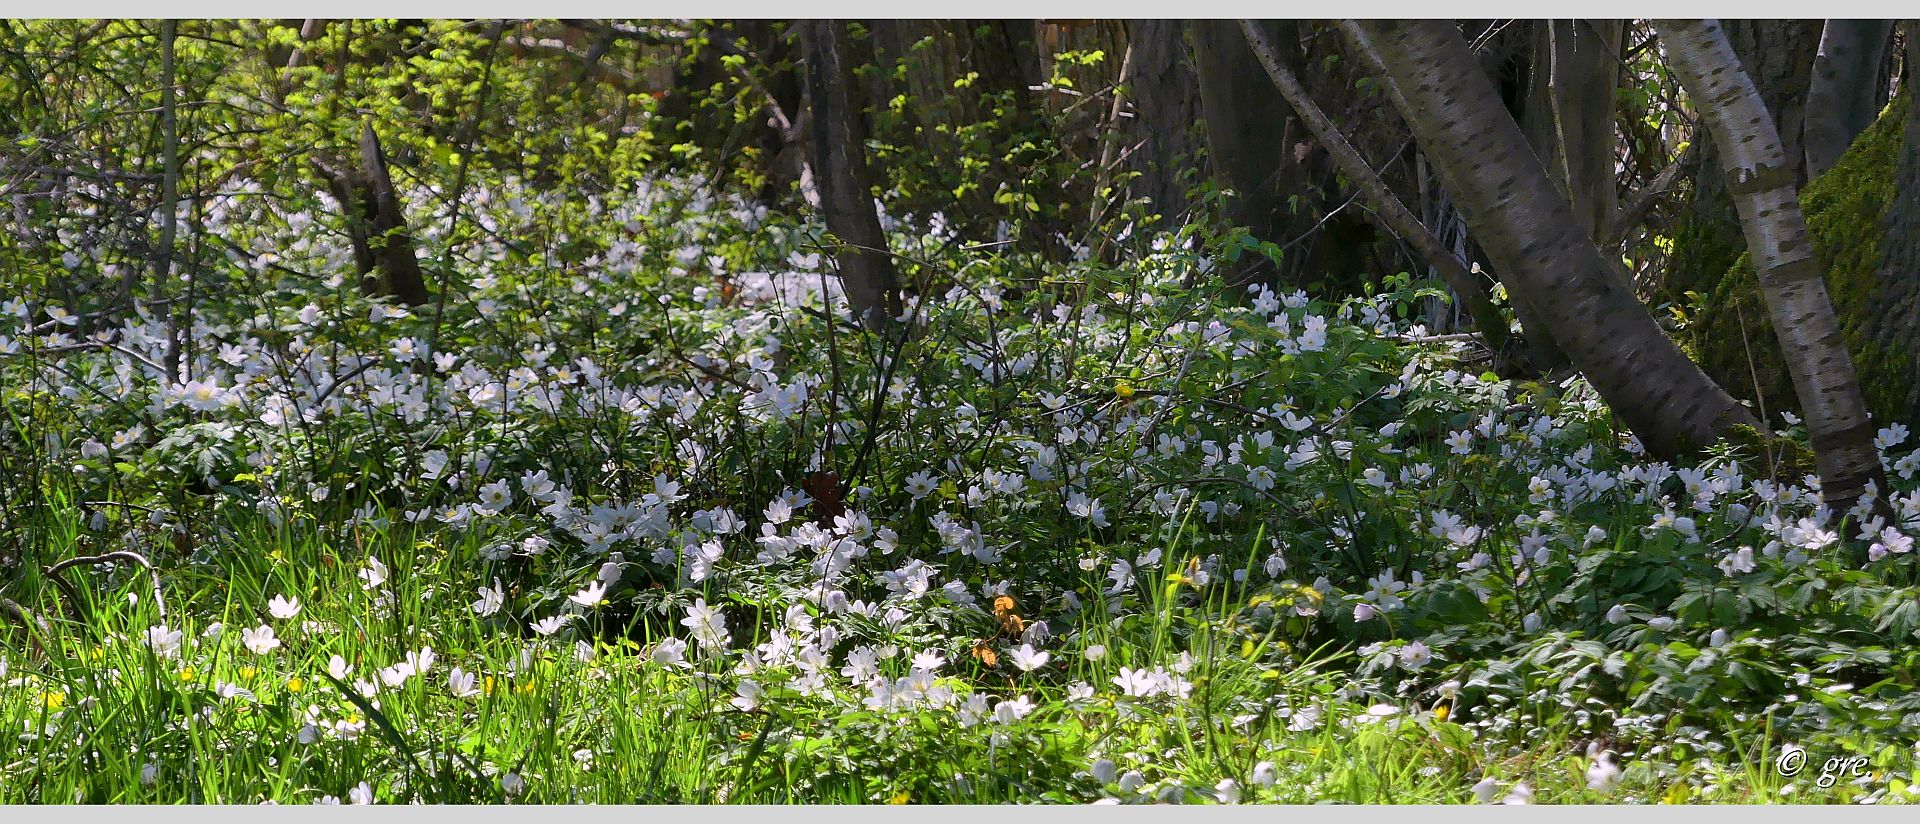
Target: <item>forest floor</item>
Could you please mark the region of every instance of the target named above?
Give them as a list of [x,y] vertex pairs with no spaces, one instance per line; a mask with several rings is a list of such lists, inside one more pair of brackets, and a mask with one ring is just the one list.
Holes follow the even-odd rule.
[[[277,262],[236,255],[229,270],[201,273],[190,329],[157,315],[98,324],[35,295],[0,306],[0,393],[8,416],[2,594],[17,606],[0,638],[0,802],[653,802],[1447,802],[1912,802],[1920,701],[1915,695],[1920,460],[1897,425],[1880,433],[1898,524],[1820,508],[1816,482],[1782,461],[1727,445],[1678,463],[1645,456],[1582,382],[1507,382],[1487,372],[1469,335],[1435,335],[1416,318],[1434,290],[1402,276],[1354,300],[1183,286],[1215,253],[1192,236],[1169,236],[1115,264],[1079,263],[1036,281],[1019,259],[894,229],[914,299],[889,331],[862,332],[835,299],[815,229],[661,181],[619,202],[570,203],[503,189],[473,203],[493,239],[458,257],[436,246],[447,226],[418,231],[428,259],[460,262],[424,307],[369,300],[338,274],[350,258],[306,216],[213,214],[206,229]],[[526,248],[568,209],[570,250]]]

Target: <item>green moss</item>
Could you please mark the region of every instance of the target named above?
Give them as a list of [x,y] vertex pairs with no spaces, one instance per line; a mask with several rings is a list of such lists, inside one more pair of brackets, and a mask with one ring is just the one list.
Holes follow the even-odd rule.
[[[1912,352],[1887,351],[1872,342],[1871,321],[1879,294],[1880,246],[1886,210],[1894,195],[1894,181],[1908,102],[1902,95],[1855,142],[1832,169],[1810,183],[1801,193],[1801,202],[1816,255],[1826,273],[1826,283],[1848,347],[1858,368],[1869,407],[1881,420],[1903,420],[1913,417],[1905,391],[1914,367]],[[1799,407],[1748,256],[1742,254],[1716,283],[1701,291],[1701,307],[1684,342],[1708,373],[1735,395],[1760,402],[1770,414]]]

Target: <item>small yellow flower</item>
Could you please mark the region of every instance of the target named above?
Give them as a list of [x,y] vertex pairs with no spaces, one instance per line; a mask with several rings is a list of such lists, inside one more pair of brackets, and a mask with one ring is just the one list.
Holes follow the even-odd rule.
[[287,681],[286,686],[289,692],[294,693],[301,693],[304,689],[304,681],[298,677],[292,677]]
[[520,687],[521,692],[526,695],[533,695],[536,690],[536,684],[529,682]]
[[177,675],[180,681],[184,683],[194,681],[197,674],[193,667],[189,666],[183,668],[178,671]]
[[910,790],[903,789],[889,798],[888,803],[895,805],[903,805],[908,803],[911,799]]
[[483,694],[490,696],[494,693],[496,685],[494,676],[489,675],[484,677],[483,684]]
[[1135,395],[1135,390],[1128,381],[1122,380],[1116,382],[1114,386],[1114,392],[1116,396],[1122,400],[1131,400]]
[[1444,721],[1449,717],[1450,712],[1447,706],[1435,706],[1432,711],[1436,721]]
[[64,705],[66,701],[66,697],[64,693],[56,691],[48,691],[41,694],[41,702],[44,708],[49,711],[53,711],[61,709]]
[[247,665],[240,668],[237,673],[242,680],[250,680],[258,675],[258,668],[251,665]]

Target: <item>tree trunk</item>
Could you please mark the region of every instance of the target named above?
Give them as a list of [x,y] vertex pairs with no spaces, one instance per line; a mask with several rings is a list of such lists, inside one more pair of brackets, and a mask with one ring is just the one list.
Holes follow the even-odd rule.
[[[988,91],[1013,92],[1021,104],[1029,103],[1024,99],[1035,94],[1031,88],[1045,82],[1044,68],[1037,45],[1035,20],[962,20],[963,58],[965,65],[980,73],[982,83]],[[1023,105],[1017,116],[1028,116],[1032,113]]]
[[[1806,183],[1802,138],[1813,65],[1823,25],[1819,20],[1726,20],[1725,33],[1775,123],[1792,163],[1796,186]],[[1730,269],[1746,246],[1740,222],[1720,170],[1717,141],[1696,132],[1693,140],[1700,145],[1700,172],[1695,175],[1692,195],[1676,222],[1669,264],[1662,273],[1660,288],[1666,298],[1686,305],[1688,291],[1707,291]]]
[[1579,221],[1597,243],[1609,237],[1616,212],[1614,100],[1621,76],[1619,50],[1625,24],[1618,20],[1555,20],[1538,22],[1525,129],[1531,146],[1568,199]]
[[1830,169],[1852,142],[1873,120],[1884,103],[1888,85],[1881,72],[1892,29],[1892,20],[1828,20],[1825,24],[1811,76],[1804,133],[1806,173],[1810,179]]
[[[1286,227],[1298,201],[1288,199],[1305,192],[1305,177],[1293,154],[1293,147],[1306,133],[1270,84],[1258,82],[1262,69],[1237,24],[1231,20],[1197,20],[1188,22],[1207,133],[1207,146],[1215,180],[1233,193],[1225,202],[1225,217],[1235,225],[1247,228],[1257,240],[1282,244],[1291,239]],[[1278,269],[1273,262],[1256,255],[1246,255],[1227,276],[1229,283],[1278,282]],[[1298,27],[1292,21],[1261,21],[1270,40],[1285,45],[1289,54],[1297,55]]]
[[390,177],[382,148],[372,127],[369,123],[363,127],[360,149],[375,208],[369,242],[380,261],[384,277],[381,291],[396,298],[405,305],[416,306],[427,303],[430,298],[418,262],[399,196]]
[[1502,365],[1516,353],[1508,351],[1508,323],[1492,301],[1487,285],[1429,231],[1415,215],[1395,196],[1315,102],[1280,57],[1258,21],[1244,20],[1239,22],[1250,47],[1273,83],[1346,176],[1367,199],[1377,218],[1390,231],[1415,248],[1441,276],[1465,307]]
[[1722,169],[1739,213],[1765,301],[1808,427],[1827,502],[1844,512],[1874,483],[1883,496],[1887,491],[1874,442],[1876,429],[1867,412],[1852,359],[1848,353],[1801,213],[1793,171],[1797,158],[1787,150],[1754,85],[1743,69],[1717,20],[1663,21],[1658,24],[1671,66],[1716,140]]
[[1201,144],[1194,127],[1202,120],[1198,82],[1188,58],[1183,23],[1169,20],[1136,20],[1127,22],[1127,40],[1134,53],[1124,80],[1132,115],[1119,135],[1124,168],[1140,174],[1131,184],[1130,195],[1147,199],[1156,213],[1169,217],[1184,214],[1189,207],[1188,191],[1193,187]]
[[1905,412],[1903,423],[1920,423],[1920,87],[1920,20],[1906,21],[1907,65],[1906,81],[1907,111],[1901,147],[1895,165],[1894,185],[1882,224],[1881,257],[1878,271],[1881,295],[1871,337],[1883,358],[1893,365],[1891,382],[1895,382],[1896,407]]
[[405,219],[404,208],[389,175],[383,151],[371,125],[365,125],[361,134],[359,168],[343,162],[338,165],[316,157],[311,161],[323,177],[331,194],[340,202],[360,278],[360,293],[369,296],[392,296],[407,306],[425,305],[430,298]]
[[1549,334],[1650,452],[1669,457],[1704,448],[1735,424],[1756,424],[1757,420],[1686,357],[1618,278],[1558,191],[1457,30],[1447,21],[1358,21],[1407,104],[1406,119],[1516,301],[1548,326],[1528,332]]
[[814,177],[820,192],[821,206],[829,230],[841,243],[835,255],[842,283],[855,318],[868,329],[879,329],[901,313],[898,280],[886,241],[877,219],[861,133],[849,93],[853,81],[845,61],[845,22],[817,20],[804,23],[808,86],[812,115],[811,156]]

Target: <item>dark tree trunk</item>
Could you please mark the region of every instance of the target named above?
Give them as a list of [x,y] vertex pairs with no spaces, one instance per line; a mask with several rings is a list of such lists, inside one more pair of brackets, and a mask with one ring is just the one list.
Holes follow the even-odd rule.
[[1453,23],[1421,21],[1358,21],[1409,108],[1405,115],[1426,155],[1431,159],[1517,303],[1545,322],[1529,333],[1548,333],[1647,448],[1656,455],[1672,456],[1706,447],[1735,424],[1754,424],[1758,421],[1687,358],[1613,272],[1549,177]]
[[1906,21],[1907,66],[1905,84],[1908,107],[1901,147],[1895,167],[1894,187],[1882,224],[1881,263],[1878,271],[1882,298],[1873,326],[1872,340],[1882,356],[1899,371],[1900,386],[1898,407],[1906,412],[1904,423],[1920,427],[1920,94],[1916,94],[1916,78],[1920,78],[1920,20]]
[[[966,66],[980,73],[982,85],[995,92],[1010,92],[1023,103],[1030,102],[1023,99],[1036,94],[1031,90],[1046,80],[1037,42],[1035,20],[972,20],[959,23],[964,27],[959,33],[964,36],[962,57]],[[1023,106],[1022,113],[1030,109]]]
[[1189,206],[1188,193],[1197,181],[1195,174],[1202,145],[1195,128],[1202,120],[1199,87],[1188,55],[1183,22],[1167,20],[1136,20],[1127,22],[1127,40],[1133,51],[1124,82],[1133,117],[1126,119],[1119,135],[1123,168],[1140,174],[1131,185],[1130,196],[1146,198],[1156,213],[1172,218],[1185,213]]
[[868,329],[880,329],[901,312],[897,275],[874,208],[871,179],[864,152],[864,142],[849,89],[854,82],[845,59],[847,35],[844,22],[815,20],[804,23],[809,98],[812,109],[811,159],[827,228],[841,243],[835,255],[842,283],[855,318]]
[[1868,414],[1858,377],[1808,234],[1793,173],[1798,157],[1790,154],[1717,21],[1661,21],[1659,28],[1671,65],[1718,145],[1720,162],[1740,217],[1761,290],[1809,431],[1827,502],[1843,512],[1861,498],[1870,484],[1887,493],[1874,440],[1876,429]]
[[312,162],[324,179],[331,193],[341,204],[359,275],[361,293],[370,296],[391,296],[408,306],[424,305],[430,298],[405,219],[404,207],[390,177],[383,150],[371,125],[364,126],[359,145],[359,167],[343,162],[333,163],[315,157]]
[[363,126],[360,145],[362,161],[375,205],[369,241],[384,273],[380,292],[396,297],[401,303],[412,306],[425,304],[430,297],[419,266],[399,195],[391,179],[382,147],[371,125]]
[[1597,243],[1609,237],[1616,212],[1614,100],[1621,76],[1619,53],[1624,26],[1620,20],[1551,20],[1536,23],[1529,101],[1523,125],[1536,154],[1569,200],[1578,219]]
[[[1207,134],[1207,145],[1215,182],[1233,193],[1223,204],[1223,215],[1230,224],[1247,228],[1255,239],[1281,246],[1283,258],[1279,263],[1248,253],[1226,275],[1230,284],[1261,282],[1302,286],[1317,284],[1336,293],[1356,285],[1368,267],[1366,253],[1378,235],[1357,210],[1340,208],[1350,199],[1327,154],[1269,81],[1235,20],[1207,20],[1188,23]],[[1290,21],[1256,22],[1289,70],[1314,90],[1352,95],[1345,72],[1321,71],[1331,64],[1315,63],[1311,41],[1303,38],[1311,25]]]
[[[1289,229],[1299,201],[1288,199],[1304,193],[1306,180],[1301,166],[1295,159],[1293,147],[1307,135],[1286,104],[1269,83],[1261,82],[1262,69],[1237,24],[1231,20],[1200,20],[1188,22],[1207,133],[1207,145],[1214,178],[1233,194],[1224,202],[1225,218],[1235,225],[1247,228],[1257,240],[1282,244],[1291,239]],[[1278,269],[1272,261],[1248,254],[1228,276],[1230,283],[1278,282]],[[1262,21],[1258,24],[1286,55],[1297,60],[1300,56],[1298,24],[1290,21]]]
[[1884,56],[1894,24],[1891,20],[1827,20],[1824,27],[1810,82],[1804,133],[1806,173],[1810,179],[1830,169],[1856,137],[1869,126],[1884,104],[1889,85],[1881,74]]

